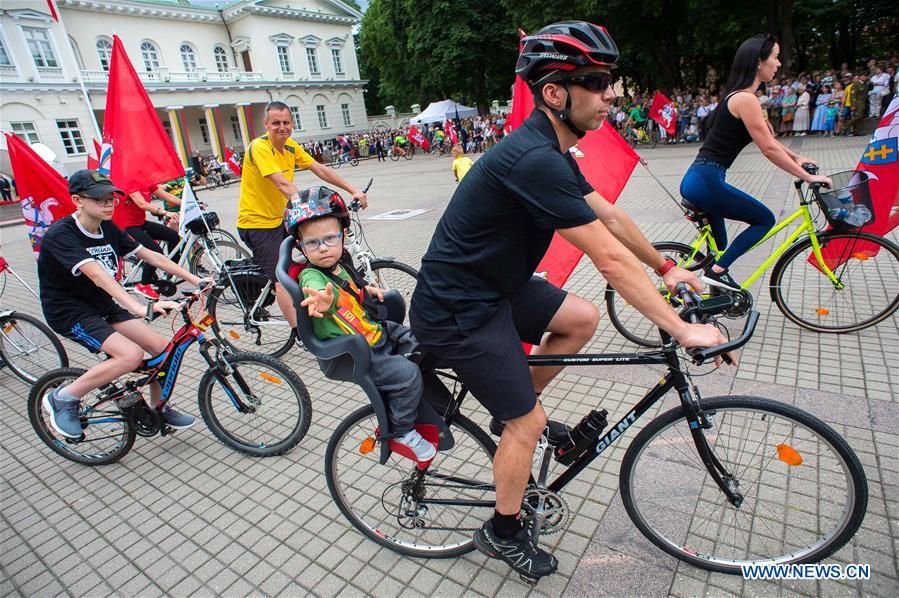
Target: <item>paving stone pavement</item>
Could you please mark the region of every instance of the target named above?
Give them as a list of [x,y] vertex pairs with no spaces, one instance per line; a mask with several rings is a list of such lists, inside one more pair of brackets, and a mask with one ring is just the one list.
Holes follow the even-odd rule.
[[[545,538],[560,560],[559,573],[530,589],[503,565],[475,553],[449,560],[422,560],[399,556],[364,538],[347,523],[330,499],[322,471],[325,446],[337,423],[367,400],[356,387],[326,380],[308,354],[295,350],[283,358],[304,380],[315,408],[309,433],[295,450],[281,458],[257,459],[241,456],[218,443],[202,425],[166,438],[140,438],[131,452],[115,465],[90,469],[64,460],[39,443],[24,409],[28,386],[0,371],[0,402],[9,409],[2,422],[0,499],[0,594],[15,596],[216,596],[573,595],[719,596],[724,595],[898,595],[899,577],[899,374],[894,356],[899,345],[899,321],[896,317],[860,333],[839,336],[814,334],[790,324],[772,304],[762,282],[753,290],[763,318],[751,343],[743,350],[741,366],[698,379],[705,397],[732,393],[760,395],[800,406],[825,420],[847,439],[865,466],[870,488],[869,510],[859,534],[827,562],[871,564],[873,579],[863,582],[760,582],[706,572],[670,558],[643,538],[625,515],[618,493],[618,471],[628,439],[608,451],[573,483],[566,497],[575,514],[566,532]],[[417,157],[410,162],[380,164],[370,161],[339,173],[360,185],[374,176],[367,216],[395,209],[426,209],[425,213],[405,221],[365,221],[365,231],[372,248],[416,267],[453,189],[449,158]],[[661,370],[651,367],[580,367],[567,369],[542,396],[552,417],[575,424],[588,410],[602,405],[616,420],[657,381]],[[693,230],[658,184],[639,166],[619,201],[652,240],[690,240]],[[760,198],[779,216],[790,213],[796,204],[789,179],[750,147],[729,172],[729,182]],[[821,161],[824,173],[853,168],[864,140],[791,139],[794,148]],[[653,172],[674,193],[698,146],[661,147],[643,152]],[[34,263],[21,226],[0,229],[3,256],[33,285]],[[175,406],[198,416],[193,390],[207,366],[195,352],[189,353],[177,385]],[[604,284],[586,260],[573,275],[567,287],[603,307]],[[603,320],[586,352],[629,351],[635,348]],[[233,228],[237,192],[234,188],[203,193],[226,227]],[[38,314],[34,300],[13,280],[8,280],[1,305]],[[73,365],[88,366],[93,360],[83,349],[65,341]],[[737,279],[760,263],[759,255],[749,254],[735,268]],[[484,411],[469,404],[475,422],[486,424]],[[655,410],[673,406],[669,396]],[[310,182],[309,175],[300,174],[299,185]],[[164,334],[167,321],[153,323]]]

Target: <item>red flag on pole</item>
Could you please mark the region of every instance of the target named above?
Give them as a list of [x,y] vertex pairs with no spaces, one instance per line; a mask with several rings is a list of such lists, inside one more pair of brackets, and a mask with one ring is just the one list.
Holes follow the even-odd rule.
[[[113,49],[110,65],[103,138],[104,154],[101,158],[101,167],[108,167],[112,182],[126,194],[184,176],[185,171],[169,137],[166,133],[151,101],[128,57],[121,41],[117,36],[113,36]],[[111,155],[106,155],[108,149]]]
[[669,135],[674,136],[676,131],[677,112],[674,102],[657,90],[654,97],[649,113],[649,117],[656,121]]
[[430,143],[424,135],[420,131],[417,127],[413,125],[409,130],[409,139],[416,145],[420,146],[424,151],[428,151],[430,147]]
[[459,143],[458,134],[452,122],[448,118],[444,124],[444,128],[450,140],[454,145]]
[[47,2],[51,16],[55,22],[59,22],[59,18],[53,0],[47,0]]
[[22,206],[23,214],[28,229],[28,235],[36,259],[39,253],[41,240],[46,230],[53,222],[75,211],[68,189],[66,180],[49,164],[44,160],[26,143],[14,134],[5,133],[9,157]]
[[224,149],[224,155],[226,162],[233,173],[238,177],[240,177],[242,172],[241,165],[237,158],[226,145]]
[[100,143],[94,138],[93,143],[96,156],[88,154],[87,159],[87,168],[90,170],[98,170],[100,166],[100,159],[102,151]]

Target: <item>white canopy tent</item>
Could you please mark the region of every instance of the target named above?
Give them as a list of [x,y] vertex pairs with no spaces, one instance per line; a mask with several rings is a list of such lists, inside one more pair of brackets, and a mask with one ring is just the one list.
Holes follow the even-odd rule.
[[477,115],[477,109],[458,104],[450,100],[443,100],[443,101],[431,103],[424,111],[409,120],[413,124],[420,124],[441,123],[448,119],[472,117]]

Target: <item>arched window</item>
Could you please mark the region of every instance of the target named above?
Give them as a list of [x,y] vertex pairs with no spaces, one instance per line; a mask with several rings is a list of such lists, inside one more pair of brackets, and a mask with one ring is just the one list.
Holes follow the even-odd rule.
[[111,41],[105,38],[98,38],[96,42],[96,48],[102,69],[105,71],[109,71],[112,51],[112,45]]
[[180,53],[183,65],[186,72],[195,72],[198,66],[196,52],[192,46],[187,43],[183,43],[180,47]]
[[158,70],[161,65],[158,48],[152,41],[143,41],[140,46],[141,55],[144,63],[145,70],[148,72],[153,72]]
[[214,49],[214,57],[217,71],[221,73],[227,72],[229,67],[227,53],[224,47],[220,46],[216,46]]

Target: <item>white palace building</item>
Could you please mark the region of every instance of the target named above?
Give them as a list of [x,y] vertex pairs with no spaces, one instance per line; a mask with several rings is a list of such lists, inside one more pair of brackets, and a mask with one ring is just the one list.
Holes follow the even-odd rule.
[[[113,33],[120,38],[182,160],[194,155],[218,154],[222,143],[239,151],[254,137],[263,134],[263,107],[273,99],[287,103],[294,115],[296,140],[332,138],[337,133],[368,129],[367,121],[352,31],[363,15],[339,0],[221,0],[218,5],[187,0],[56,0],[61,23],[54,22],[46,0],[2,0],[0,11],[0,128],[17,133],[31,143],[40,142],[51,148],[70,171],[84,167],[96,130],[78,80],[84,83],[97,121],[102,129]],[[10,173],[4,143],[1,171]]]

